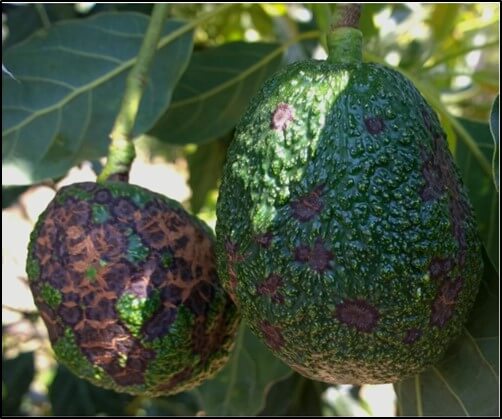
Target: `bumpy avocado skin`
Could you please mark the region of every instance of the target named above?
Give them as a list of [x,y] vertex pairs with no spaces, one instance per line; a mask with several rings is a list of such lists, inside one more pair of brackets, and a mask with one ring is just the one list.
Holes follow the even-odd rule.
[[305,376],[330,383],[378,383],[393,382],[419,372],[441,359],[452,340],[458,336],[476,297],[483,267],[473,213],[437,116],[412,84],[396,71],[374,64],[337,65],[318,61],[304,61],[287,67],[268,80],[241,120],[227,156],[217,207],[217,258],[220,277],[253,330],[280,359]]
[[221,286],[216,271],[212,233],[203,222],[188,214],[177,202],[137,186],[114,182],[103,184],[79,183],[60,189],[53,200],[39,218],[32,234],[28,250],[27,271],[34,300],[46,325],[57,358],[77,375],[103,387],[122,392],[152,396],[171,394],[192,388],[213,375],[224,365],[232,348],[239,319],[236,308]]

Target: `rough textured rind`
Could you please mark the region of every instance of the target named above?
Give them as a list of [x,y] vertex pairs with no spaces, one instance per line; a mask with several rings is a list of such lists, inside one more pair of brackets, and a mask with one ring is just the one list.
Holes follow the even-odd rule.
[[100,386],[122,392],[152,396],[171,394],[194,387],[217,372],[225,363],[232,348],[238,320],[236,308],[221,286],[216,271],[212,233],[202,222],[191,216],[176,202],[137,186],[110,182],[105,184],[81,183],[62,188],[40,217],[32,234],[28,251],[27,270],[35,302],[47,327],[56,356],[76,374]]
[[451,342],[460,332],[477,294],[482,270],[480,247],[472,211],[437,117],[413,85],[397,72],[374,64],[333,64],[315,61],[307,61],[290,65],[270,79],[253,101],[240,123],[228,153],[217,206],[217,258],[220,277],[253,330],[279,358],[306,376],[331,383],[382,383],[395,381],[419,372],[440,359]]

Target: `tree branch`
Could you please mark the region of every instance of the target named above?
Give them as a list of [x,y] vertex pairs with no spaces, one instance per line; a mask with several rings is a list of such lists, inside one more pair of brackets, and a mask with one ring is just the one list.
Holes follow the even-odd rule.
[[103,182],[110,180],[128,181],[130,167],[135,157],[135,151],[132,139],[132,133],[137,116],[139,107],[147,82],[150,66],[153,60],[166,18],[169,5],[159,3],[154,6],[148,27],[135,64],[128,76],[126,82],[126,87],[119,112],[110,135],[111,143],[109,148],[108,159],[106,164],[98,178],[98,182]]

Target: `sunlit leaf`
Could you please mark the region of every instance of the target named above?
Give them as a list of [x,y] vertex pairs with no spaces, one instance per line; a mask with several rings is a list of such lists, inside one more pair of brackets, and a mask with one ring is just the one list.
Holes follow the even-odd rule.
[[494,148],[492,158],[493,181],[498,193],[499,190],[499,130],[499,95],[495,98],[490,114],[490,128],[492,136],[494,143]]
[[293,372],[287,366],[276,358],[249,330],[243,323],[239,331],[234,351],[226,366],[215,378],[206,382],[194,390],[204,412],[208,415],[255,415],[264,407],[266,395],[272,383],[285,378]]
[[[148,23],[147,16],[133,13],[103,13],[92,18],[58,23],[47,32],[40,31],[28,40],[9,49],[3,56],[3,60],[19,81],[3,77],[2,90],[3,183],[10,185],[28,184],[61,175],[74,165],[86,159],[94,159],[104,155],[108,145],[108,136],[118,109],[125,83],[125,79],[133,64]],[[191,25],[178,21],[167,21],[159,45],[159,49],[148,80],[135,127],[135,134],[142,133],[149,129],[167,107],[176,84],[185,68],[191,53],[192,41]]]
[[242,115],[250,99],[264,82],[279,66],[283,49],[279,44],[234,42],[217,47],[194,53],[189,65],[174,93],[172,102],[167,112],[156,124],[149,134],[167,142],[178,144],[201,143],[216,139],[233,128]]
[[450,36],[453,29],[456,23],[456,17],[460,10],[461,6],[460,4],[450,3],[445,3],[443,4],[432,4],[428,6],[433,9],[432,10],[429,20],[433,33],[433,38],[435,43],[439,43],[449,36]]

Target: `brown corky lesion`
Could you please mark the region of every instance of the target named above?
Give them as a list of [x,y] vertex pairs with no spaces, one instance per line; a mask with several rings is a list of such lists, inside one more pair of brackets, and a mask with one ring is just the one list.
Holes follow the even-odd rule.
[[[110,215],[104,223],[94,223],[91,214],[91,202],[70,198],[62,205],[52,205],[48,208],[37,239],[34,252],[40,266],[42,283],[48,282],[62,293],[62,302],[55,311],[38,297],[38,304],[52,340],[56,341],[69,326],[74,333],[77,344],[92,364],[101,367],[120,386],[143,384],[148,361],[155,357],[155,351],[147,348],[128,330],[115,309],[118,299],[125,293],[130,293],[139,298],[150,298],[153,290],[159,291],[160,306],[142,326],[140,334],[150,340],[167,334],[180,306],[184,305],[192,312],[197,326],[192,334],[194,349],[200,353],[202,363],[212,354],[226,337],[219,329],[225,329],[225,315],[221,313],[208,325],[209,307],[213,301],[218,281],[212,240],[188,217],[157,200],[146,204],[142,210],[135,204],[124,198],[113,199],[108,191],[101,189],[94,193],[94,199],[104,206]],[[145,260],[132,263],[127,259],[130,234],[137,234],[149,251]],[[180,374],[170,385],[183,378]],[[165,267],[162,260],[169,254]]]

